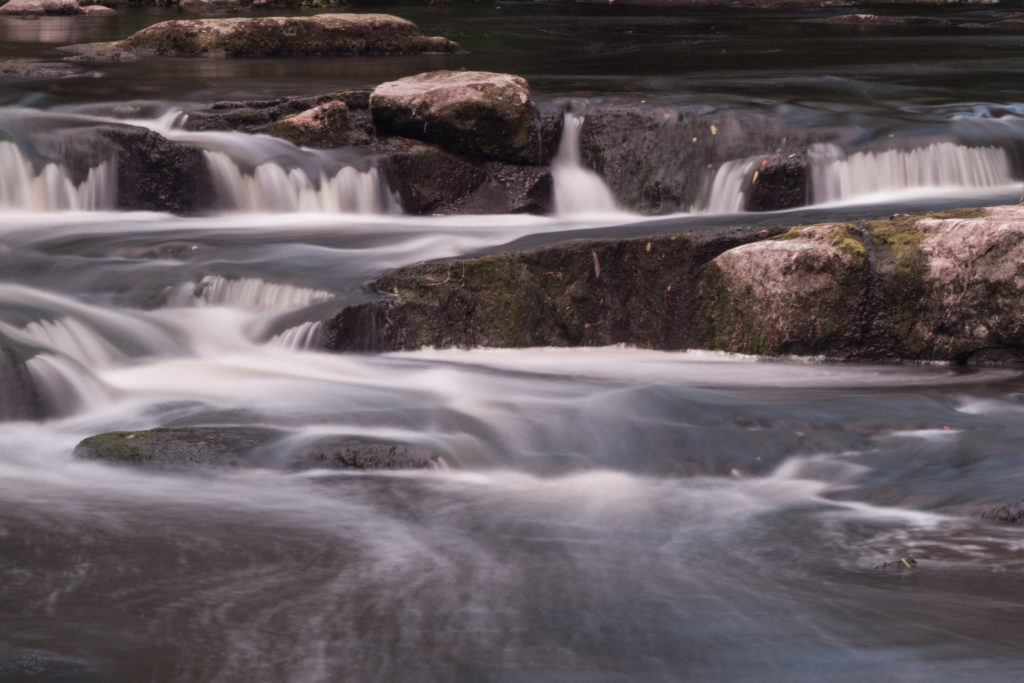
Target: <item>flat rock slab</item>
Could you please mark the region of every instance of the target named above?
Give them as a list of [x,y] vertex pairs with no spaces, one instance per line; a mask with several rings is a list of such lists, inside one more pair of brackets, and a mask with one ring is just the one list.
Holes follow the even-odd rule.
[[347,14],[338,13],[299,17],[222,18],[166,21],[146,28],[119,42],[69,46],[69,50],[83,55],[109,59],[121,52],[133,55],[187,57],[224,57],[335,56],[391,54],[453,53],[461,51],[457,44],[444,38],[423,36],[415,24],[402,18],[383,14]]
[[317,469],[377,470],[382,469],[429,469],[440,465],[437,455],[414,445],[397,442],[386,442],[339,436],[325,437],[301,446],[290,444],[284,431],[264,427],[213,426],[160,428],[140,431],[114,431],[86,438],[74,449],[74,457],[85,460],[99,460],[120,464],[149,466],[174,469],[202,467],[218,468],[255,467],[290,470]]
[[509,163],[537,163],[539,154],[539,116],[531,101],[529,86],[521,77],[508,74],[474,71],[432,71],[382,84],[375,88],[370,98],[370,109],[375,127],[381,134],[402,136],[433,143],[475,161],[501,161]]

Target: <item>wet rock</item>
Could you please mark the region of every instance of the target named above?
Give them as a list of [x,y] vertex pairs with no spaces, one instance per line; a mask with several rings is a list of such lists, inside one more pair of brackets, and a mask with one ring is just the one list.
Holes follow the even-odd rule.
[[402,136],[429,142],[474,161],[499,161],[517,164],[538,163],[539,114],[531,102],[529,87],[524,79],[514,75],[472,71],[434,71],[382,84],[375,88],[370,98],[370,111],[378,134]]
[[85,56],[120,51],[142,56],[209,57],[262,57],[312,55],[337,56],[351,55],[449,53],[460,51],[458,45],[444,38],[423,36],[412,22],[393,16],[381,14],[321,14],[306,17],[222,18],[166,21],[148,27],[117,43],[82,45],[68,48]]
[[1008,524],[1017,524],[1024,523],[1024,498],[1015,503],[999,505],[988,510],[981,514],[981,518],[989,519]]
[[843,223],[793,229],[775,239],[759,241],[726,251],[709,264],[700,289],[705,308],[705,340],[712,348],[759,354],[807,354],[853,352],[860,344],[858,308],[867,281],[866,254],[858,228]]
[[67,64],[40,61],[25,59],[12,59],[10,60],[0,60],[0,78],[60,78],[78,74],[81,70]]
[[403,138],[384,139],[377,147],[381,155],[381,164],[390,186],[398,192],[404,211],[415,214],[439,214],[542,213],[550,210],[552,203],[552,184],[548,168],[495,163],[475,164],[433,145]]
[[885,361],[906,359],[988,364],[1024,364],[1024,205],[963,210],[869,222],[862,227],[836,223],[783,230],[735,230],[706,234],[698,232],[646,240],[621,239],[559,245],[540,250],[413,265],[384,275],[372,285],[380,300],[347,309],[327,323],[323,343],[334,350],[384,350],[432,347],[506,347],[628,344],[661,349],[706,348],[761,354],[816,354],[839,359]]
[[582,161],[606,181],[621,206],[641,212],[657,214],[688,210],[697,206],[709,193],[715,170],[725,162],[763,155],[785,160],[773,168],[773,179],[787,181],[780,187],[781,197],[773,200],[768,194],[772,184],[766,181],[758,190],[753,205],[778,208],[799,205],[792,203],[801,197],[799,175],[796,165],[788,162],[789,155],[806,149],[812,140],[803,133],[786,131],[777,119],[758,114],[734,112],[708,112],[692,107],[679,108],[614,104],[587,108],[580,140]]
[[914,571],[918,566],[917,562],[913,557],[907,556],[894,561],[884,563],[874,566],[876,570],[899,573]]
[[18,681],[28,683],[35,681],[93,681],[101,679],[100,672],[82,661],[50,651],[31,648],[17,648],[0,645],[0,680],[9,681]]
[[112,127],[99,130],[100,135],[114,144],[117,176],[117,207],[122,210],[140,210],[179,213],[194,213],[211,208],[216,200],[211,174],[202,153],[199,149],[171,141],[152,131],[131,127]]
[[0,8],[0,15],[73,15],[82,12],[77,0],[10,0]]
[[230,101],[217,102],[205,109],[190,111],[184,125],[187,130],[233,130],[250,133],[269,133],[269,126],[281,120],[311,110],[331,102],[340,102],[346,104],[350,121],[360,140],[365,136],[368,142],[372,130],[368,110],[369,90],[350,90],[309,97],[287,97],[270,100],[260,100],[236,102]]
[[784,157],[772,156],[763,160],[755,169],[749,183],[744,183],[746,190],[745,207],[746,211],[775,211],[799,207],[807,204],[809,195],[809,163],[806,154],[795,153]]
[[81,44],[57,47],[57,49],[66,52],[72,52],[75,56],[65,57],[63,61],[74,63],[112,63],[137,61],[139,58],[129,50],[125,49],[117,42],[102,42],[98,43]]
[[91,16],[107,16],[114,15],[118,12],[112,8],[101,5],[86,5],[81,7],[81,13]]
[[440,347],[599,346],[620,343],[663,349],[695,348],[703,345],[701,301],[696,296],[702,265],[725,250],[758,237],[754,230],[728,230],[711,235],[700,233],[656,238],[573,243],[534,251],[488,255],[480,258],[413,265],[384,275],[372,285],[381,296],[378,302],[351,307],[325,324],[324,347],[335,350],[392,350]]
[[370,143],[370,135],[355,126],[348,107],[343,101],[330,101],[294,115],[284,117],[269,125],[265,132],[270,135],[286,139],[296,145],[314,148],[331,148],[349,145],[364,145]]
[[86,438],[75,447],[74,457],[84,460],[100,460],[118,464],[151,466],[170,468],[212,467],[216,468],[255,467],[282,469],[418,469],[438,467],[438,455],[411,444],[346,437],[326,437],[299,447],[290,447],[285,432],[269,428],[233,426],[173,427],[130,432],[110,432]]
[[45,403],[36,388],[26,363],[32,352],[22,348],[0,336],[0,421],[25,420],[38,419],[46,416]]

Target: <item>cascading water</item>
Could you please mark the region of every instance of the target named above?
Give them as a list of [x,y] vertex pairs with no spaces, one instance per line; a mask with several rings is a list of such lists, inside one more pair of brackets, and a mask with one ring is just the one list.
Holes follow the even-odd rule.
[[227,306],[255,312],[278,311],[303,307],[330,299],[333,295],[329,292],[309,288],[265,282],[255,278],[242,278],[234,279],[217,276],[206,276],[197,284],[185,284],[175,290],[167,299],[170,306]]
[[397,213],[399,207],[375,168],[361,171],[353,167],[343,167],[332,175],[322,172],[312,177],[302,168],[288,169],[271,160],[256,166],[250,174],[246,172],[223,151],[206,151],[205,155],[214,178],[219,198],[230,209],[239,211],[280,213],[289,212],[351,213],[366,214]]
[[323,327],[323,321],[307,321],[288,329],[273,337],[268,341],[268,345],[297,351],[312,348],[316,341]]
[[810,149],[812,199],[815,204],[855,200],[910,191],[917,193],[933,191],[970,193],[980,191],[998,191],[1012,187],[1015,182],[1009,157],[1005,149],[994,146],[973,147],[949,142],[939,142],[911,149],[895,149],[846,153],[837,146],[829,144],[816,145]]
[[714,176],[709,194],[704,206],[697,209],[693,213],[725,214],[744,211],[745,197],[744,190],[759,159],[740,159],[726,162],[719,167]]
[[0,140],[0,209],[34,212],[77,210],[97,210],[113,208],[114,202],[114,171],[112,162],[105,162],[89,170],[85,179],[80,184],[75,184],[64,169],[55,162],[46,163],[37,171],[32,162],[27,159],[15,143]]
[[621,213],[610,190],[598,175],[583,165],[580,152],[580,133],[584,120],[583,116],[566,111],[564,115],[563,130],[558,151],[550,166],[553,180],[555,212],[560,215]]

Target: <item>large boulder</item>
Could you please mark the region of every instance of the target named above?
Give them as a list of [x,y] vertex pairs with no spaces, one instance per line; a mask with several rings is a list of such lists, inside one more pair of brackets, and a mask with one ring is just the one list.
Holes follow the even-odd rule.
[[290,444],[286,439],[287,433],[272,428],[232,426],[158,428],[140,431],[117,431],[100,434],[84,439],[75,448],[74,457],[84,460],[96,460],[119,464],[168,468],[212,467],[216,468],[255,467],[282,469],[421,469],[439,467],[438,455],[409,443],[371,440],[340,436],[322,438],[307,444]]
[[517,164],[540,163],[540,145],[539,114],[532,103],[528,83],[520,77],[507,74],[473,71],[436,71],[415,75],[379,85],[370,96],[370,109],[375,127],[380,134],[404,136],[432,143],[474,161],[499,161]]
[[72,46],[67,49],[86,55],[110,56],[121,53],[181,57],[261,57],[311,55],[343,56],[348,55],[449,53],[460,51],[459,45],[444,38],[423,36],[412,22],[394,16],[382,14],[339,14],[298,17],[221,18],[165,21],[148,27],[119,42]]
[[0,8],[0,15],[70,15],[79,14],[81,10],[78,0],[10,0]]
[[854,352],[860,342],[859,307],[867,280],[867,258],[858,227],[845,224],[830,224],[794,229],[774,239],[757,241],[724,252],[707,265],[701,293],[705,309],[705,343],[713,348],[757,354],[805,354]]

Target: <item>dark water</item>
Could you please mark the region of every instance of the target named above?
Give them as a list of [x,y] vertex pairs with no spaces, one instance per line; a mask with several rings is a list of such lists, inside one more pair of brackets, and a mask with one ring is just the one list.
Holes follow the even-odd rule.
[[[229,211],[207,216],[56,210],[43,198],[0,215],[0,344],[37,354],[26,364],[53,417],[0,423],[0,680],[227,681],[340,681],[1015,680],[1024,670],[1019,636],[1024,540],[1019,529],[979,519],[981,510],[1024,496],[1024,378],[1017,370],[841,365],[627,349],[430,351],[376,356],[322,354],[302,349],[288,333],[365,297],[362,284],[388,268],[410,262],[583,237],[650,234],[691,227],[858,218],[890,207],[821,208],[770,216],[413,217],[353,212]],[[668,12],[622,8],[482,4],[400,8],[427,31],[460,40],[471,54],[456,57],[210,62],[153,61],[100,67],[85,77],[0,82],[0,120],[17,143],[67,124],[40,110],[130,116],[213,99],[327,92],[435,68],[482,68],[521,73],[542,97],[623,98],[769,112],[798,126],[833,126],[870,139],[898,130],[1016,141],[1021,38],[944,30],[858,32],[798,23],[801,14]],[[288,429],[296,443],[328,434],[407,441],[443,454],[444,469],[407,473],[148,472],[75,461],[69,455],[80,438],[109,429],[258,423]],[[115,38],[168,14],[128,11],[113,19],[0,20],[1,57],[55,58],[60,43]],[[262,157],[282,153],[280,144],[239,135],[199,140],[206,148]],[[874,566],[909,555],[920,563],[914,573],[881,572]],[[941,196],[903,200],[930,209],[963,200]],[[999,16],[1000,7],[955,11],[977,21]],[[0,180],[19,167],[8,156]]]

